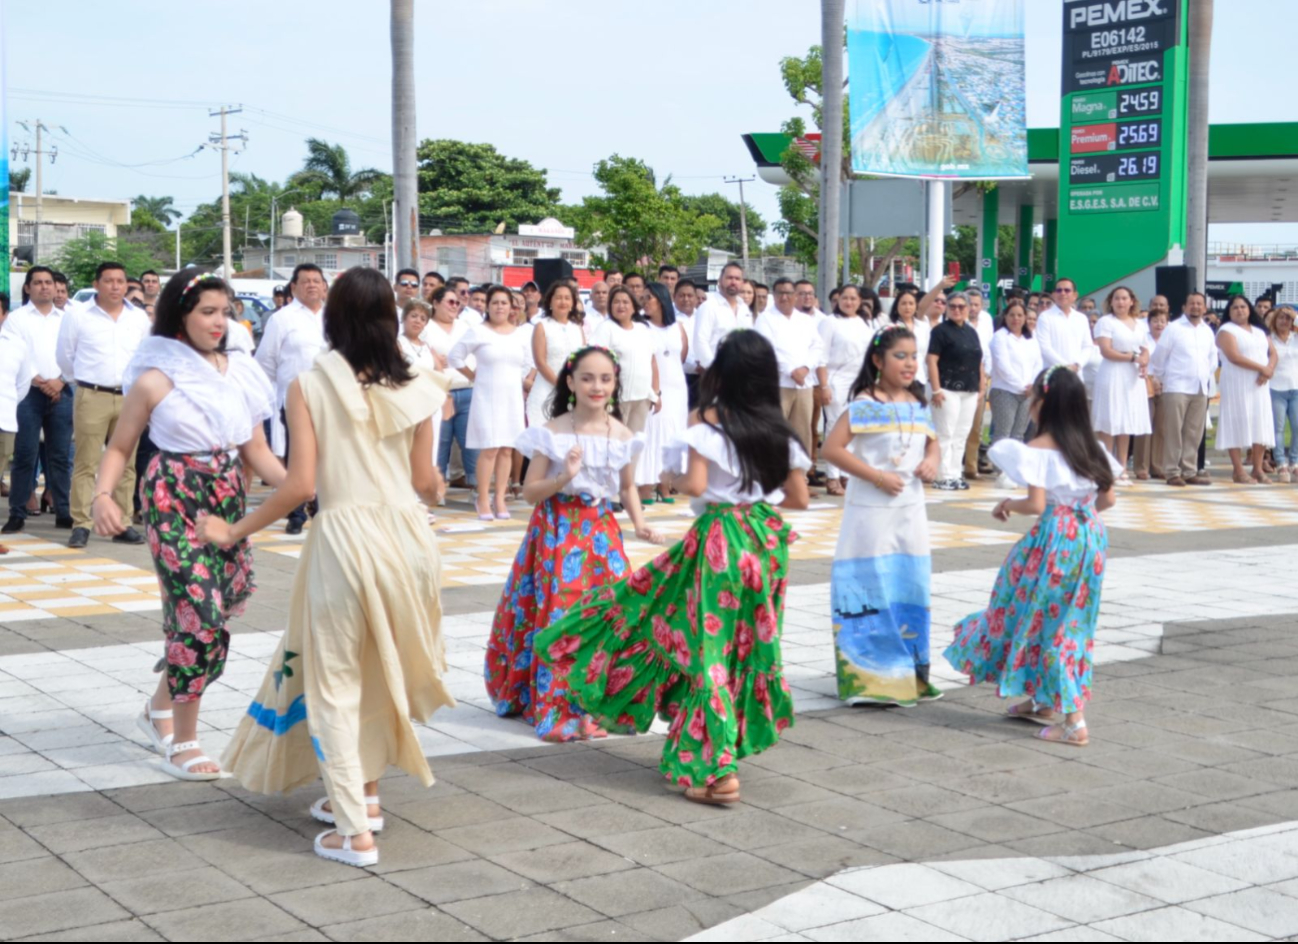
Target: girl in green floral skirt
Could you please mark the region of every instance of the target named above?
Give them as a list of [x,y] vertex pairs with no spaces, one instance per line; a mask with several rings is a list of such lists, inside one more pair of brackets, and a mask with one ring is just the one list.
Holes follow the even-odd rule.
[[779,645],[788,568],[788,544],[796,538],[774,507],[805,508],[809,500],[805,472],[811,464],[780,407],[777,361],[771,344],[754,331],[735,331],[726,338],[701,383],[700,403],[683,438],[668,453],[663,485],[692,496],[697,519],[683,540],[620,583],[594,590],[535,639],[535,654],[564,670],[574,701],[605,723],[645,731],[659,714],[671,723],[660,768],[669,780],[686,788],[685,798],[710,805],[739,802],[738,759],[771,747],[793,720],[792,698],[783,674]]

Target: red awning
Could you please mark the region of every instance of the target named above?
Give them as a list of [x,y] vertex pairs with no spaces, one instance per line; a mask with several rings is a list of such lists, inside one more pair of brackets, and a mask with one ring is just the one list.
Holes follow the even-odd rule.
[[[529,266],[504,266],[502,270],[502,284],[510,288],[520,288],[527,282],[533,279],[533,269]],[[578,281],[581,289],[589,289],[594,283],[603,279],[604,275],[603,271],[578,268],[574,268],[573,275]]]

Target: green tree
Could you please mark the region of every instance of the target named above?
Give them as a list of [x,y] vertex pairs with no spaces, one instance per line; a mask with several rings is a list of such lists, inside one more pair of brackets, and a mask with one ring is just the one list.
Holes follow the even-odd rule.
[[289,185],[305,188],[313,188],[322,198],[330,194],[336,195],[338,203],[344,203],[368,193],[377,180],[387,176],[378,170],[370,168],[353,171],[349,157],[343,145],[333,145],[316,138],[308,138],[307,142],[308,154],[302,170],[292,178]]
[[26,191],[30,181],[32,173],[32,169],[28,167],[16,169],[11,166],[9,174],[10,178],[9,189],[13,192],[21,193]]
[[560,190],[549,186],[545,170],[533,167],[529,162],[500,154],[493,145],[439,139],[423,141],[417,149],[419,202],[422,230],[437,228],[448,233],[479,233],[492,231],[502,222],[511,228],[536,222],[557,212]]
[[605,254],[592,253],[592,264],[599,267],[636,268],[643,266],[654,269],[665,262],[681,266],[694,264],[709,242],[709,238],[725,225],[722,218],[690,208],[685,198],[669,177],[659,187],[652,169],[638,159],[614,155],[596,165],[594,175],[605,195],[585,198],[575,220],[578,242],[587,247],[605,245]]
[[122,238],[114,240],[99,232],[91,232],[84,236],[70,240],[63,245],[57,257],[55,267],[67,275],[75,289],[87,287],[92,283],[97,265],[106,260],[113,260],[122,263],[129,275],[135,276],[146,269],[163,267],[167,262],[166,257],[157,255],[150,246]]
[[[721,220],[721,224],[714,233],[709,236],[708,243],[711,247],[722,249],[738,255],[742,254],[741,235],[740,205],[717,193],[699,195],[687,195],[682,198],[685,207],[696,212],[713,216]],[[747,226],[750,255],[760,255],[764,236],[768,227],[763,217],[752,206],[747,206]]]
[[132,201],[134,210],[142,211],[155,220],[163,224],[164,228],[168,226],[183,215],[174,205],[174,198],[170,196],[151,197],[139,195]]

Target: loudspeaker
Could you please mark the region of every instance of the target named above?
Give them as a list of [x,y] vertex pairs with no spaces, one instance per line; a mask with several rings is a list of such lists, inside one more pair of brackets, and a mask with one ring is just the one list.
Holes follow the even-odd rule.
[[538,286],[543,294],[548,291],[549,287],[558,280],[573,278],[573,267],[569,261],[562,259],[536,259],[533,266],[533,280],[537,282]]
[[1191,293],[1199,290],[1194,266],[1156,266],[1156,293],[1165,296],[1168,300],[1171,319],[1179,317],[1183,310],[1186,297]]

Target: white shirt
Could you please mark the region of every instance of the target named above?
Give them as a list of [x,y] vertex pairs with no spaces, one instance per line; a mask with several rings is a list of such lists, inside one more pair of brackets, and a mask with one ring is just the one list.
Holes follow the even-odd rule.
[[114,319],[98,306],[97,298],[93,301],[65,312],[62,319],[58,338],[57,361],[65,380],[110,388],[122,388],[124,373],[141,342],[150,334],[152,327],[145,312],[125,301],[118,317]]
[[252,356],[255,347],[252,334],[248,327],[241,322],[231,318],[228,322],[226,345],[226,351],[239,351]]
[[398,338],[398,346],[408,363],[412,366],[417,366],[421,365],[436,371],[436,363],[433,348],[420,338],[418,342],[413,342],[402,333]]
[[[457,319],[451,323],[451,330],[447,331],[437,322],[431,320],[419,338],[447,360],[448,367],[445,372],[451,381],[450,390],[466,389],[473,386],[466,376],[456,369],[449,367],[449,355],[456,343],[470,330],[467,325]],[[476,359],[470,354],[466,360],[466,366],[471,370],[476,370]]]
[[[770,341],[775,350],[780,376],[779,381],[782,388],[791,389],[813,389],[817,383],[816,369],[826,364],[825,352],[816,319],[811,315],[795,310],[788,317],[775,308],[764,313],[757,318],[755,329]],[[795,382],[791,374],[802,368],[807,368],[807,374],[801,383]]]
[[595,330],[611,318],[608,314],[600,313],[591,305],[586,308],[583,314],[583,322],[582,326],[585,333],[585,337],[589,340]]
[[1195,395],[1209,395],[1212,377],[1218,366],[1218,353],[1215,336],[1211,328],[1202,320],[1196,326],[1185,315],[1170,323],[1158,340],[1149,367],[1149,373],[1161,381],[1164,393]]
[[977,324],[973,322],[972,318],[967,319],[967,323],[977,331],[983,351],[983,372],[990,375],[991,369],[991,344],[996,331],[993,315],[984,311],[979,314]]
[[737,298],[737,308],[732,308],[728,300],[720,295],[711,292],[703,305],[696,310],[693,341],[695,350],[695,362],[704,369],[710,367],[716,355],[717,347],[729,332],[738,328],[753,328],[753,317],[749,308],[742,300]]
[[646,445],[644,434],[637,434],[629,440],[621,441],[600,435],[575,435],[569,432],[556,433],[544,426],[531,426],[516,439],[515,447],[525,458],[532,459],[538,452],[551,462],[547,474],[552,477],[562,471],[568,453],[576,444],[582,448],[582,464],[577,474],[563,489],[564,494],[586,496],[596,500],[617,500],[620,493],[621,470],[636,461]]
[[61,376],[57,353],[60,328],[65,312],[52,305],[49,315],[43,315],[33,304],[29,303],[12,312],[5,321],[0,336],[16,333],[24,343],[29,371],[28,379],[38,376],[45,380],[52,380]]
[[[703,422],[688,428],[682,436],[664,451],[664,467],[685,473],[688,469],[689,451],[693,450],[708,461],[708,478],[706,488],[702,496],[691,500],[691,508],[700,515],[709,503],[734,504],[762,501],[777,504],[785,498],[781,487],[765,494],[758,482],[746,491],[742,485],[742,468],[730,442],[722,433]],[[789,460],[791,468],[806,470],[811,466],[809,458],[796,439],[789,439]]]
[[18,431],[17,406],[27,395],[30,390],[32,375],[27,343],[22,334],[16,331],[0,331],[0,431],[13,433]]
[[289,387],[301,373],[311,368],[317,356],[327,348],[323,327],[323,305],[317,314],[296,299],[270,316],[255,358],[276,388],[276,406],[284,407]]
[[274,389],[263,371],[252,357],[240,351],[227,353],[227,371],[223,374],[189,345],[169,338],[151,336],[140,345],[125,373],[124,381],[127,389],[149,370],[158,369],[172,382],[173,388],[155,407],[149,419],[149,436],[160,450],[185,454],[207,454],[234,449],[252,440],[256,427],[275,412]]
[[991,389],[998,389],[1021,395],[1035,382],[1036,378],[1044,368],[1040,347],[1036,339],[1013,334],[1005,327],[995,332],[991,344]]
[[682,314],[679,309],[675,309],[675,321],[683,328],[688,347],[683,365],[683,369],[686,374],[693,374],[697,372],[698,368],[694,347],[694,336],[695,316]]
[[621,380],[621,401],[626,402],[648,399],[653,395],[652,376],[656,338],[645,323],[635,321],[630,331],[610,319],[599,328],[589,340],[591,344],[605,347],[617,354]]
[[485,319],[482,313],[466,304],[461,310],[457,320],[463,322],[466,326],[470,328],[483,323]]
[[1270,336],[1278,356],[1278,361],[1275,373],[1270,383],[1270,390],[1277,392],[1287,392],[1298,388],[1298,331],[1291,331],[1287,342],[1282,342],[1276,332]]
[[1058,306],[1053,306],[1040,313],[1034,335],[1040,346],[1044,367],[1077,365],[1082,368],[1090,361],[1094,344],[1087,315],[1076,308],[1066,314]]

